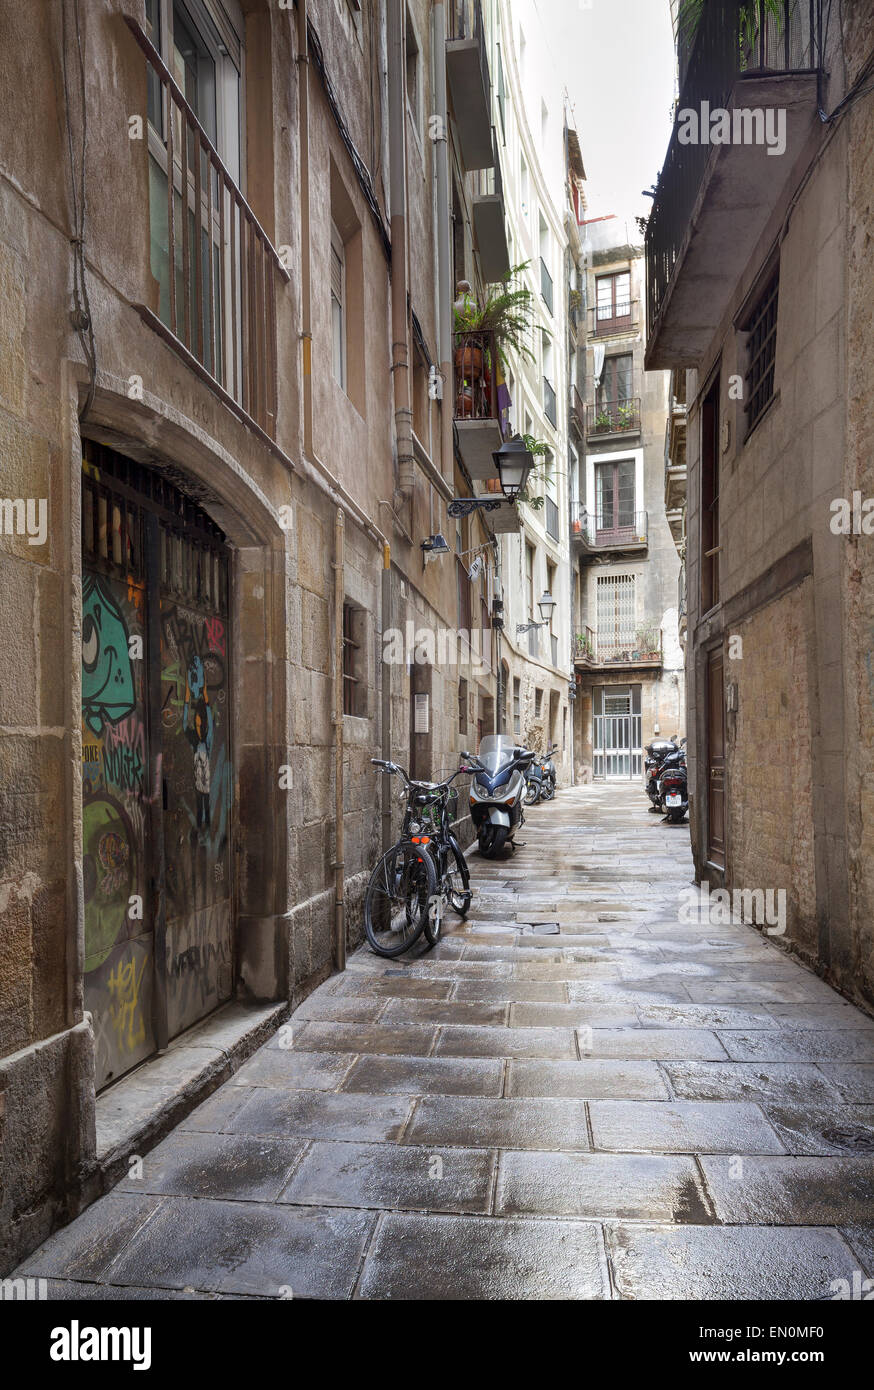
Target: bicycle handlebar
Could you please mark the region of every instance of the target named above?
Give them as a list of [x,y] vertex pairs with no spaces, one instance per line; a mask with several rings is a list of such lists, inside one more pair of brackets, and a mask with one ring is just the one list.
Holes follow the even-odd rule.
[[449,787],[458,776],[471,771],[467,766],[459,767],[456,772],[443,782],[432,784],[427,784],[413,781],[401,766],[391,761],[372,758],[371,763],[390,775],[400,774],[408,788],[417,788],[427,791],[432,790],[436,792]]

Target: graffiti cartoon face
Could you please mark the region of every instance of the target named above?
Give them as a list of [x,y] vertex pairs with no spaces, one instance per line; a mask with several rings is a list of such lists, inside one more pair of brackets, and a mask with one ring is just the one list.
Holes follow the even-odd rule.
[[123,615],[103,581],[87,574],[83,586],[82,666],[82,697],[85,722],[94,734],[100,734],[104,720],[113,725],[129,715],[135,707],[134,681],[128,646],[128,631]]
[[192,700],[197,701],[203,692],[205,680],[203,663],[199,655],[193,654],[190,659],[188,670],[188,687]]

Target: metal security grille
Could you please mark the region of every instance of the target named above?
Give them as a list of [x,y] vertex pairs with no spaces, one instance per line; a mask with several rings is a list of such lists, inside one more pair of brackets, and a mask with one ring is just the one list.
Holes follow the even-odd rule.
[[594,722],[593,737],[593,771],[596,778],[628,779],[642,774],[641,686],[636,685],[629,687],[597,687],[593,693]]
[[779,269],[773,275],[757,304],[747,325],[748,339],[747,343],[748,363],[745,379],[745,407],[748,417],[748,431],[754,427],[774,395],[779,275]]
[[597,577],[597,605],[598,641],[609,644],[623,644],[633,642],[635,630],[635,577],[631,575]]

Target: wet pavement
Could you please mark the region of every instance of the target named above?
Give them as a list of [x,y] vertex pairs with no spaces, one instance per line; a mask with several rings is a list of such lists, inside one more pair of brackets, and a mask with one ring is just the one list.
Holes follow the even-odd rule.
[[475,892],[467,923],[450,916],[439,947],[391,962],[359,950],[239,1071],[142,1160],[142,1168],[41,1247],[18,1272],[46,1278],[53,1298],[223,1298],[825,1299],[874,1275],[874,1023],[750,925],[681,924],[679,895],[693,879],[688,830],[652,817],[637,783],[579,787],[530,812],[516,854],[491,864],[469,853]]

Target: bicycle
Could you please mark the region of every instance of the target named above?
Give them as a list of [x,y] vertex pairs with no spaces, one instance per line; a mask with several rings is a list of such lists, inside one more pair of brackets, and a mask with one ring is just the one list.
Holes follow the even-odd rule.
[[404,769],[389,760],[371,759],[372,763],[391,775],[401,775],[408,798],[399,842],[383,854],[372,872],[364,899],[364,925],[369,944],[376,954],[394,958],[411,947],[423,932],[432,947],[440,937],[444,903],[464,917],[470,905],[469,875],[464,854],[451,831],[449,807],[457,791],[450,786],[457,776],[470,770],[464,766],[442,783],[413,782]]

